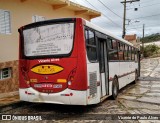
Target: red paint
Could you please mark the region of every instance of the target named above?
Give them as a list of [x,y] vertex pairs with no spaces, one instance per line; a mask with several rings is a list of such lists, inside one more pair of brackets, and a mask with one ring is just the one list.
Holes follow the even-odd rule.
[[[29,86],[26,81],[28,80],[26,80],[27,78],[26,74],[27,76],[26,72],[27,74],[27,62],[28,64],[27,60],[20,59],[22,58],[22,53],[21,52],[23,48],[21,47],[22,45],[21,46],[22,42],[22,35],[19,35],[19,87],[22,88],[28,88]],[[22,34],[22,30],[23,28],[22,26],[19,30],[19,33]]]
[[82,22],[83,24],[82,19],[78,18],[75,20],[77,21],[75,33],[75,44],[76,44],[74,48],[77,49],[77,53],[78,55],[77,60],[77,64],[76,68],[77,66],[76,73],[74,79],[74,80],[71,85],[71,86],[68,87],[68,88],[76,90],[87,90],[87,72],[86,57],[86,52],[85,41],[84,30],[82,24]]
[[[19,55],[19,74],[20,88],[26,88],[31,87],[40,92],[47,93],[55,93],[60,92],[66,89],[67,88],[75,90],[85,90],[88,88],[87,83],[87,74],[86,55],[84,34],[83,23],[81,18],[77,18],[76,21],[74,41],[73,51],[69,57],[59,58],[59,61],[57,61],[57,60],[45,63],[39,63],[38,59],[30,60],[22,59],[22,52],[21,52],[23,48],[21,46],[22,40],[23,42],[22,38],[20,38]],[[39,65],[43,65],[44,64],[49,64],[58,65],[64,68],[64,70],[58,73],[49,75],[42,75],[34,73],[30,70],[34,67],[33,66]],[[62,88],[57,88],[46,87],[38,88],[33,86],[36,84],[42,84],[44,83],[48,83],[53,85],[57,84],[62,84]],[[67,81],[66,83],[58,83],[57,80],[58,79],[66,79]],[[37,82],[35,82],[27,84],[27,81],[30,81],[30,79],[37,79]],[[68,85],[68,81],[72,81],[71,82],[71,85]],[[42,60],[53,59],[51,58],[46,58]],[[20,28],[21,32],[23,28]],[[46,80],[45,78],[47,77],[48,79]]]

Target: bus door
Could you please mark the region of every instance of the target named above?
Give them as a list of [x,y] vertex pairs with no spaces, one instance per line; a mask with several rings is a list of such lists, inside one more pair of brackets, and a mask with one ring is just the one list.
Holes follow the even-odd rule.
[[108,73],[108,66],[107,51],[107,44],[106,39],[98,38],[99,46],[99,59],[100,73],[101,87],[101,97],[102,97],[109,94],[109,88]]

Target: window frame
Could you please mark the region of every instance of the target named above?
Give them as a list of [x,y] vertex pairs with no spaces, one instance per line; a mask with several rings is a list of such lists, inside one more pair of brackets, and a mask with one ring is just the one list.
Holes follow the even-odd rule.
[[[11,76],[12,71],[11,73],[12,69],[10,68],[11,67],[7,68],[0,69],[0,80],[8,79],[12,77]],[[5,75],[5,73],[6,71],[9,72]],[[4,76],[6,76],[7,74],[7,77]],[[5,70],[5,69],[6,69],[6,70]]]
[[[132,57],[132,61],[135,61],[135,48],[133,46],[131,51]],[[134,57],[133,58],[133,56],[134,56]]]
[[132,46],[128,45],[128,60],[131,61],[132,61]]
[[[133,46],[125,42],[119,40],[106,34],[104,34],[106,36],[107,44],[107,50],[108,58],[108,62],[131,62],[136,60],[135,57],[135,56],[137,53],[137,48],[136,48]],[[115,50],[113,47],[113,40],[117,41],[116,42],[117,58],[116,60],[110,60],[109,53],[110,50]],[[99,58],[98,47],[98,44],[96,36],[96,32],[98,32],[102,34],[104,33],[102,33],[87,26],[83,26],[85,27],[84,30],[89,29],[93,31],[94,33],[94,38],[96,42],[96,44],[95,48],[97,48],[96,51],[97,49],[97,58]],[[123,51],[123,60],[121,60],[119,59],[119,55],[118,53],[119,51]],[[134,54],[135,52],[134,56],[134,60],[132,57],[132,49],[134,49]],[[99,59],[98,59],[95,61],[91,60],[93,61],[88,60],[92,63],[99,61]],[[123,50],[119,49],[122,47],[120,45],[122,44],[123,46]],[[127,56],[126,58],[128,59],[125,59],[125,53],[128,53],[126,54]],[[90,46],[94,46],[92,45],[86,44],[86,47],[87,45]],[[130,53],[130,59],[129,56],[129,51]],[[86,40],[86,36],[85,34],[85,38]],[[86,32],[83,33],[86,34]],[[86,41],[84,42],[86,43]],[[126,49],[127,47],[127,51]]]
[[[118,42],[118,55],[119,61],[125,61],[124,54],[125,48],[125,44],[123,42],[119,41]],[[123,59],[120,59],[119,52],[122,52],[123,53],[122,57],[123,55]],[[122,50],[121,48],[122,46]]]
[[[94,63],[98,62],[98,47],[97,47],[97,40],[96,40],[95,30],[92,29],[86,26],[84,26],[84,30],[85,31],[84,34],[85,34],[85,45],[86,45],[86,52],[87,52],[86,56],[87,55],[87,58],[88,58],[89,62]],[[90,47],[90,48],[95,48],[96,49],[96,59],[95,60],[91,60],[88,54],[88,47]],[[92,44],[89,44],[89,40],[90,38],[89,38],[89,31],[93,32],[94,36],[95,45]],[[86,31],[87,31],[87,36],[86,36]],[[86,39],[86,37],[88,37],[88,39]],[[88,40],[88,41],[87,41]]]
[[124,61],[128,61],[128,45],[126,44],[124,44]]
[[74,23],[74,33],[73,40],[75,40],[75,35],[76,31],[75,33],[76,25],[76,21],[70,18],[66,18],[66,19],[61,20],[63,19],[48,20],[46,21],[33,23],[26,25],[22,28],[21,28],[18,30],[20,34],[21,44],[20,42],[21,47],[20,51],[21,51],[20,55],[22,59],[27,59],[31,60],[36,59],[51,58],[59,58],[70,57],[72,55],[74,47],[75,47],[75,41],[73,41],[73,46],[71,52],[68,54],[54,55],[50,55],[34,56],[25,56],[24,51],[24,37],[23,32],[24,30],[38,27],[48,25],[57,24],[70,23]]
[[[111,37],[108,37],[107,40],[110,40],[111,44],[111,48],[110,49],[108,45],[108,59],[110,61],[119,61],[119,57],[118,52],[119,48],[118,50],[118,43],[119,41],[118,40]],[[116,55],[117,55],[116,59],[110,59],[110,54],[109,53],[112,49],[113,52],[115,50],[116,51]],[[113,41],[117,42],[116,43],[116,48],[113,47]]]
[[[3,15],[1,16],[0,17],[0,34],[7,34],[5,35],[10,34],[12,33],[11,28],[11,12],[8,10],[0,9],[0,13],[3,13],[1,14],[0,15]],[[7,19],[8,23],[6,21],[6,17],[5,19],[6,15],[5,13],[7,12],[8,14],[8,21]],[[1,27],[1,25],[4,25],[4,27]],[[5,31],[1,30],[4,28]]]

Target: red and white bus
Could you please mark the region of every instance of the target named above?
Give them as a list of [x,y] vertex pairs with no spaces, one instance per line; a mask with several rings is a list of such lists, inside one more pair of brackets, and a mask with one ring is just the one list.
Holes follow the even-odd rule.
[[120,89],[130,83],[136,80],[139,75],[140,65],[139,51],[132,44],[127,41],[117,37],[105,30],[81,18],[64,18],[60,19],[56,19],[38,22],[23,26],[19,30],[20,35],[19,58],[19,86],[20,100],[32,102],[49,103],[63,104],[74,105],[85,105],[96,104],[100,102],[106,98],[112,95],[114,99],[116,98]]

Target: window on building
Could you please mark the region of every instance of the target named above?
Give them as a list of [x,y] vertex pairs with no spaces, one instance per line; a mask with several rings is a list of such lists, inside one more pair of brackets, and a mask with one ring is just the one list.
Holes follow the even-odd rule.
[[45,19],[45,17],[43,16],[34,15],[33,17],[32,15],[32,22],[37,22],[46,20]]
[[97,61],[97,50],[95,36],[94,32],[88,29],[86,29],[85,32],[86,41],[87,55],[89,60],[92,61]]
[[109,43],[108,48],[109,54],[108,52],[109,56],[109,60],[118,60],[118,48],[117,41],[113,39],[108,39],[109,42],[111,42],[111,44]]
[[0,34],[10,34],[11,32],[11,21],[10,12],[6,10],[1,10],[0,8]]
[[11,76],[11,68],[3,68],[5,69],[1,69],[0,72],[0,80],[10,78]]

